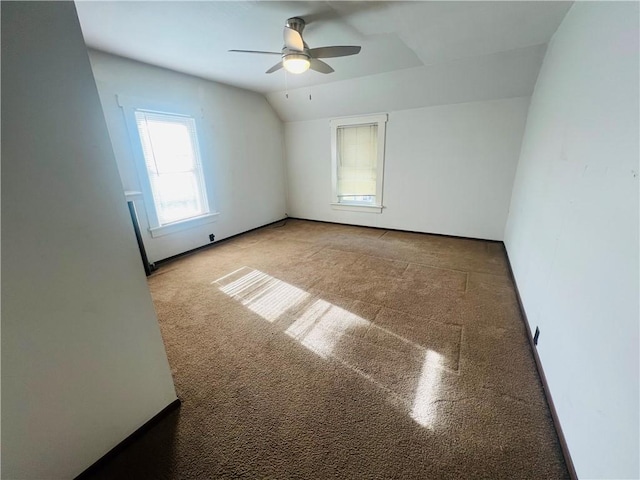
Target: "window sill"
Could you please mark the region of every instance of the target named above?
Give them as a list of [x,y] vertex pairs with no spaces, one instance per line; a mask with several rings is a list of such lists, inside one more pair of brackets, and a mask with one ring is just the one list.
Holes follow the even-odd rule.
[[338,203],[331,203],[332,209],[337,210],[353,211],[360,212],[377,213],[381,213],[384,207],[381,205],[366,205],[360,204]]
[[154,238],[178,232],[187,229],[214,222],[219,214],[219,212],[216,212],[192,218],[157,227],[149,228],[152,237]]

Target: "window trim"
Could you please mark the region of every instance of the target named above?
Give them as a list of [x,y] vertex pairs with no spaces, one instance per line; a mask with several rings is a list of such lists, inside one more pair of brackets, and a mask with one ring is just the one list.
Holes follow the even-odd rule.
[[[377,114],[371,115],[330,119],[330,124],[331,136],[332,200],[330,204],[332,209],[339,210],[354,211],[376,213],[381,213],[384,208],[383,199],[383,185],[386,131],[386,125],[388,118],[388,114]],[[378,144],[377,153],[376,176],[376,204],[369,204],[345,202],[340,202],[337,191],[338,154],[337,143],[337,131],[339,127],[361,125],[370,125],[373,124],[377,125],[377,140]]]
[[[199,118],[192,111],[199,111],[195,108],[185,109],[137,98],[131,98],[121,95],[117,95],[117,103],[122,109],[129,138],[135,166],[149,226],[148,230],[151,237],[155,238],[216,221],[219,213],[215,208],[210,183],[207,179],[207,169],[203,161],[204,155],[202,143],[198,137],[199,127]],[[207,213],[193,217],[161,225],[159,221],[140,137],[135,116],[135,111],[144,111],[174,116],[192,118],[195,124],[196,140],[200,158],[200,166],[203,176],[202,181],[204,189],[204,194],[208,207]]]

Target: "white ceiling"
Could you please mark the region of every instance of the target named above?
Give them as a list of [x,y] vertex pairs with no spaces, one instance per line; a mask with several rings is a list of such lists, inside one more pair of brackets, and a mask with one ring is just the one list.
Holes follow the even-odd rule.
[[[306,87],[422,66],[433,66],[547,43],[566,13],[572,2],[470,2],[392,1],[358,2],[202,1],[96,1],[80,0],[76,4],[86,42],[89,47],[159,66],[263,93]],[[311,71],[298,75],[285,74],[283,70],[268,75],[263,73],[279,60],[277,56],[230,53],[228,49],[242,49],[279,51],[282,47],[282,32],[286,18],[298,15],[308,21],[303,36],[311,48],[329,45],[362,45],[361,54],[351,57],[326,59],[336,72],[326,75]]]

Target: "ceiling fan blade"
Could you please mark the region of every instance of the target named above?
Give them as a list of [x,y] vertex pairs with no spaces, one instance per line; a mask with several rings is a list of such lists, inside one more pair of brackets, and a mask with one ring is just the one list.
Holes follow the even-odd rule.
[[348,56],[358,54],[361,50],[361,46],[329,46],[327,47],[322,47],[314,48],[309,50],[309,54],[314,58],[330,58]]
[[315,58],[310,58],[310,66],[309,68],[315,71],[317,71],[324,74],[328,74],[334,72],[334,69],[330,66],[324,62]]
[[277,55],[281,55],[281,52],[260,51],[250,50],[238,50],[232,49],[234,50],[228,50],[229,52],[242,53],[264,54],[268,54],[273,55],[273,54]]
[[265,73],[269,74],[274,72],[282,68],[283,66],[283,65],[282,61],[280,61],[265,72]]
[[285,26],[283,33],[285,46],[291,50],[302,51],[304,50],[304,43],[301,34],[297,31],[289,27]]

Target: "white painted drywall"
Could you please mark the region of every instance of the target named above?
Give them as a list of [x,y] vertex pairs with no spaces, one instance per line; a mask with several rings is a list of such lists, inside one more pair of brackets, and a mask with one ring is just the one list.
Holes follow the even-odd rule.
[[156,238],[151,238],[145,205],[141,199],[136,202],[143,238],[150,261],[157,261],[209,243],[209,233],[215,233],[216,241],[283,218],[285,214],[285,179],[282,123],[262,95],[252,92],[186,75],[96,51],[90,51],[90,57],[122,181],[124,190],[141,191],[140,182],[136,172],[130,135],[127,130],[122,109],[118,106],[117,95],[158,103],[161,110],[194,112],[199,128],[198,132],[203,166],[210,197],[220,214],[215,222]]
[[529,101],[528,97],[466,103],[389,112],[387,127],[383,203],[385,207],[382,213],[354,212],[331,209],[331,160],[329,119],[285,123],[285,132],[288,184],[288,214],[295,217],[343,223],[490,239],[502,240]]
[[464,58],[449,62],[399,70],[309,87],[271,93],[267,94],[267,98],[282,120],[288,122],[310,120],[338,116],[354,116],[372,112],[390,112],[431,106],[530,96],[533,90],[545,50],[545,44],[486,55]]
[[639,142],[638,3],[610,2],[579,2],[572,7],[549,46],[531,103],[505,236],[505,242],[531,328],[539,326],[541,333],[537,348],[579,478],[639,478],[639,236]]
[[75,477],[176,398],[165,351],[146,283],[97,92],[73,2],[2,2],[2,376],[2,477],[15,479]]

